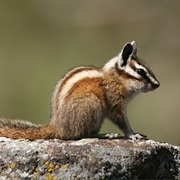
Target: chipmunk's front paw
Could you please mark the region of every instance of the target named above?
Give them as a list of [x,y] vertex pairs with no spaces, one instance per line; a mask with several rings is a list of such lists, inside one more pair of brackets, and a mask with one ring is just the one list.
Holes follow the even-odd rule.
[[148,139],[147,136],[139,133],[135,133],[137,134],[131,135],[130,134],[129,138],[134,141],[137,140],[147,140]]

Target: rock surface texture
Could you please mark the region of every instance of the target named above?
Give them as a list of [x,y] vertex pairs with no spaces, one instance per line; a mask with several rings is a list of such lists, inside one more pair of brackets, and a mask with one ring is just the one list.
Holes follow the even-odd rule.
[[41,140],[31,141],[19,139],[20,140],[14,140],[2,137],[0,139],[0,179],[36,179],[41,180],[45,179],[53,180],[58,179],[67,180],[76,179],[106,179],[110,180],[123,179],[180,179],[180,147],[175,146],[165,143],[161,143],[150,140],[136,140],[136,141],[121,139],[116,139],[112,140],[106,139],[84,139],[76,141],[46,140]]

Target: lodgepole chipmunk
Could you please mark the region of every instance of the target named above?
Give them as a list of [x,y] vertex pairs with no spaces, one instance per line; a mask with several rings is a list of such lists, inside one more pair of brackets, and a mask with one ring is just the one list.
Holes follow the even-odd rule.
[[131,128],[127,117],[126,110],[128,102],[135,95],[141,92],[145,92],[153,90],[159,87],[160,84],[153,73],[142,60],[137,57],[137,46],[135,41],[125,44],[120,53],[108,62],[101,68],[97,68],[93,66],[80,66],[73,69],[66,73],[64,77],[60,79],[55,88],[52,96],[51,105],[51,119],[49,123],[45,125],[36,125],[29,122],[17,120],[8,120],[0,119],[0,136],[8,137],[15,139],[19,138],[32,139],[50,139],[55,138],[64,140],[77,139],[94,136],[98,134],[103,121],[107,117],[121,129],[127,138],[130,138],[136,135]]

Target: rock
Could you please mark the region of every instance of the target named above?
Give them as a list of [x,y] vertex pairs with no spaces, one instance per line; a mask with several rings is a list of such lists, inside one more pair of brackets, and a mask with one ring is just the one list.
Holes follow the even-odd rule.
[[167,143],[161,143],[150,140],[136,140],[136,141],[121,139],[85,139],[74,141],[64,141],[55,139],[53,140],[36,140],[32,141],[20,139],[16,140],[0,137],[0,179],[36,179],[40,180],[47,179],[51,180],[60,179],[66,180],[75,179],[106,179],[110,180],[123,179],[176,179],[180,178],[180,147],[174,146]]

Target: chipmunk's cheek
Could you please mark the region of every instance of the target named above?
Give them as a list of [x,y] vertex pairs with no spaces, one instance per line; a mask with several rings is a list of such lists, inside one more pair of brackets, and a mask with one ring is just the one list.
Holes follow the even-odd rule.
[[151,88],[150,84],[144,84],[141,91],[147,93],[145,92],[151,91],[152,88]]

